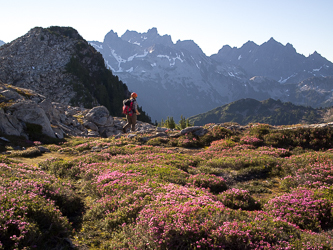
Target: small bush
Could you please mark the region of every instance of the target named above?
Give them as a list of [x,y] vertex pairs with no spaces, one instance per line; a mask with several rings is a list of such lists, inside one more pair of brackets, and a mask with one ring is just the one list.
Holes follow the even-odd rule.
[[223,139],[228,138],[230,138],[235,133],[230,130],[220,126],[215,125],[212,129],[210,129],[208,133],[201,137],[200,136],[200,141],[203,146],[207,146],[211,144],[210,143],[214,141]]
[[259,202],[255,201],[255,199],[251,196],[249,191],[240,189],[236,189],[235,188],[228,190],[218,195],[218,199],[226,206],[232,209],[239,209],[252,211],[253,210],[260,210],[261,207]]
[[36,147],[31,147],[25,150],[22,150],[12,151],[11,156],[16,157],[22,157],[29,158],[36,157],[42,155],[41,151]]
[[77,179],[79,174],[80,170],[76,165],[74,162],[67,161],[62,159],[55,159],[53,160],[49,160],[39,163],[39,166],[44,170],[46,170],[57,177],[64,178],[64,177],[68,177],[73,179]]
[[258,125],[254,125],[250,128],[249,133],[251,135],[255,136],[260,139],[263,139],[264,135],[266,135],[270,133],[270,128],[271,126],[267,124],[256,124]]
[[211,192],[216,194],[224,191],[227,190],[227,186],[225,180],[221,177],[213,175],[206,174],[200,173],[202,174],[191,175],[188,179],[188,183],[198,187],[206,188],[210,188],[209,189]]
[[288,221],[297,225],[303,229],[316,230],[322,229],[332,225],[333,219],[333,215],[331,211],[333,203],[326,199],[318,199],[315,194],[313,190],[298,188],[300,189],[295,189],[289,194],[285,194],[281,196],[271,199],[264,207],[267,212],[276,217],[284,218]]

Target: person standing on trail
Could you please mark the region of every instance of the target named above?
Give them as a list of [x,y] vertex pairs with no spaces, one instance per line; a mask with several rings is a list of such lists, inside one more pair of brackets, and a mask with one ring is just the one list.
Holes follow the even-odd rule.
[[137,119],[137,115],[141,115],[140,114],[138,110],[138,105],[136,99],[138,95],[134,92],[131,95],[131,97],[127,103],[125,104],[124,102],[124,107],[126,106],[128,111],[123,113],[127,114],[126,115],[127,122],[125,126],[123,127],[123,131],[125,134],[127,130],[130,126],[133,133],[134,132]]

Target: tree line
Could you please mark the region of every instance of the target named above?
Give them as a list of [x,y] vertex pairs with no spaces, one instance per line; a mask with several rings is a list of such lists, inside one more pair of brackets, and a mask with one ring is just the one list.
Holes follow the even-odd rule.
[[193,124],[191,124],[188,118],[186,119],[182,114],[181,117],[178,123],[178,124],[175,122],[173,117],[169,117],[169,115],[165,121],[162,119],[160,123],[155,122],[157,126],[162,127],[164,127],[172,129],[177,129],[181,130],[187,127],[193,126]]

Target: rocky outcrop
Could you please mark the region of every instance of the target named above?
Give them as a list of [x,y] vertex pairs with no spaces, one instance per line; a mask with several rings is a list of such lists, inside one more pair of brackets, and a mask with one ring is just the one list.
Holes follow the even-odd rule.
[[88,121],[93,123],[100,127],[105,127],[112,126],[113,124],[113,119],[110,115],[108,110],[103,106],[99,106],[91,109],[85,116]]
[[25,136],[27,139],[27,137],[24,133],[24,128],[22,123],[14,116],[10,114],[5,113],[3,109],[0,109],[0,131],[4,134],[18,136]]
[[[27,124],[36,124],[42,126],[42,133],[50,137],[57,138],[62,138],[66,135],[71,136],[98,137],[108,137],[122,134],[122,128],[127,121],[123,118],[115,117],[111,116],[107,108],[103,106],[99,106],[89,109],[78,107],[74,107],[60,103],[55,102],[51,102],[45,97],[31,90],[14,86],[7,84],[0,83],[0,133],[7,135],[23,136],[29,139],[29,133],[27,130]],[[139,132],[155,130],[154,126],[150,124],[138,121],[136,128]]]
[[42,126],[42,133],[50,137],[56,137],[54,132],[51,127],[51,124],[45,113],[45,112],[38,104],[33,101],[29,100],[20,100],[19,102],[15,103],[9,107],[7,109],[7,113],[11,114],[18,120],[25,123],[36,124]]

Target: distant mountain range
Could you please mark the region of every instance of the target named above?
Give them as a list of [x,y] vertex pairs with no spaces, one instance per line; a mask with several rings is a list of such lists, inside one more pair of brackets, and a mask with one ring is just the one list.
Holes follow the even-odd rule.
[[308,57],[297,53],[294,47],[289,43],[284,46],[272,38],[260,46],[250,41],[246,43],[240,48],[232,48],[228,45],[224,46],[217,54],[210,56],[215,60],[222,63],[230,63],[244,69],[249,77],[254,76],[264,76],[279,82],[280,83],[297,83],[302,81],[305,79],[317,76],[325,76],[332,75],[333,69],[333,64],[316,52],[315,52]]
[[250,123],[264,123],[272,125],[278,125],[307,124],[323,122],[332,122],[331,108],[323,109],[316,109],[292,104],[291,102],[282,102],[279,100],[268,99],[263,101],[248,98],[246,99],[242,99],[222,106],[214,109],[202,114],[199,114],[189,118],[190,122],[196,125],[202,125],[210,123],[216,123],[235,122],[242,125],[246,125]]
[[103,55],[107,67],[124,82],[126,83],[130,90],[139,93],[138,101],[154,120],[164,119],[168,116],[172,116],[177,120],[182,115],[189,117],[244,98],[252,98],[261,101],[270,98],[301,105],[316,107],[325,107],[333,105],[332,91],[333,87],[333,64],[316,52],[308,57],[298,54],[291,44],[283,45],[272,38],[260,46],[250,41],[239,48],[232,48],[226,45],[216,54],[209,57],[205,55],[198,45],[193,40],[172,42],[170,35],[160,36],[156,28],[152,28],[145,33],[139,33],[135,31],[126,31],[120,38],[115,32],[111,31],[106,35],[103,42],[91,41],[90,44]]
[[0,46],[2,46],[4,44],[6,43],[1,40],[0,41]]

